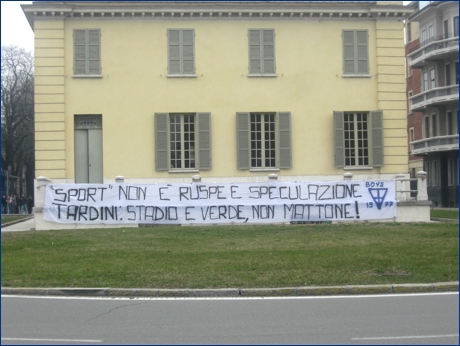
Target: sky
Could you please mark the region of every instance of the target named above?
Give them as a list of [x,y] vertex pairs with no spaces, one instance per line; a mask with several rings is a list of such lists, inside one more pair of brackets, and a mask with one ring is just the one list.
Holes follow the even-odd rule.
[[22,47],[29,51],[33,52],[34,46],[34,42],[33,31],[28,22],[19,4],[31,4],[33,1],[1,1],[1,45],[17,45]]
[[[19,4],[31,4],[33,1],[1,1],[1,45],[10,45],[14,44],[22,47],[29,51],[33,52],[34,44],[33,32]],[[403,1],[404,5],[409,4],[409,1]],[[427,3],[427,1],[423,1],[423,3]]]

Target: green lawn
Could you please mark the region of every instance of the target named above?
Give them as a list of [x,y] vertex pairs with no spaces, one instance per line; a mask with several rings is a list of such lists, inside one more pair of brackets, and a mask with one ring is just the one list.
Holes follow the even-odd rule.
[[459,219],[459,215],[458,210],[454,210],[436,209],[432,209],[431,212],[430,216],[433,218],[439,218],[456,219],[458,220]]
[[12,232],[2,233],[2,287],[99,287],[142,288],[225,288],[282,287],[324,285],[346,285],[404,283],[426,283],[458,280],[458,225],[448,223],[413,223],[409,224],[389,223],[355,223],[345,224],[180,227],[174,226],[110,229]]

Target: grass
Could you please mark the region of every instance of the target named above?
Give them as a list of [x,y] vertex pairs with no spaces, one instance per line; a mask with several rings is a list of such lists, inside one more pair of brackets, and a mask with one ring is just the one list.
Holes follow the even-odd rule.
[[16,216],[2,216],[1,219],[1,223],[2,225],[7,223],[22,219],[27,218],[32,216],[34,215],[29,214],[28,215]]
[[439,218],[456,219],[458,220],[459,219],[459,215],[458,210],[452,210],[436,209],[432,209],[430,212],[430,216],[433,218]]
[[324,285],[410,283],[426,283],[458,280],[458,225],[446,223],[409,224],[387,223],[359,223],[351,224],[291,225],[180,227],[175,226],[110,229],[10,232],[2,233],[2,287],[77,287],[164,288],[226,288],[283,287]]

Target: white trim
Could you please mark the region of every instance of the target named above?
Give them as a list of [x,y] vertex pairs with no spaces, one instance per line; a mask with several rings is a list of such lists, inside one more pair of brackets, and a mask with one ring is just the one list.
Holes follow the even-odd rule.
[[369,78],[373,75],[369,74],[342,74],[342,77],[345,78]]
[[342,168],[345,170],[371,170],[375,168],[371,166],[370,166],[346,166]]
[[86,75],[72,75],[72,78],[103,78],[103,75],[102,74],[98,75],[94,74],[90,74]]

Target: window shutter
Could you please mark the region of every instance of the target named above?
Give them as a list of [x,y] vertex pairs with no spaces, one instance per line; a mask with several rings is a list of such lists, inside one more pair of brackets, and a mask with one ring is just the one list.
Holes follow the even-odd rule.
[[345,167],[344,146],[344,113],[340,111],[334,111],[333,115],[334,129],[334,161],[335,167]]
[[181,30],[182,34],[182,74],[195,74],[194,53],[194,30]]
[[263,45],[262,54],[263,64],[263,68],[261,72],[265,74],[275,74],[275,63],[274,40],[274,30],[262,30]]
[[291,139],[291,112],[279,112],[278,115],[278,128],[279,150],[279,168],[292,168],[292,162]]
[[249,30],[249,74],[259,74],[262,72],[261,69],[261,37],[260,30]]
[[343,39],[343,74],[355,74],[355,38],[354,31],[343,31],[342,37]]
[[372,141],[372,156],[373,160],[372,165],[378,167],[384,165],[384,157],[383,152],[384,148],[383,143],[383,111],[372,111],[371,114]]
[[357,68],[356,72],[359,74],[368,74],[369,72],[368,55],[368,32],[366,31],[357,31],[356,33],[357,51],[356,58],[357,56]]
[[168,74],[181,74],[181,63],[180,58],[181,60],[180,43],[180,30],[168,30]]
[[155,113],[155,160],[155,164],[156,170],[163,171],[169,169],[168,158],[168,113]]
[[237,163],[238,169],[250,169],[250,163],[249,128],[249,113],[237,113]]
[[198,139],[199,159],[199,163],[198,168],[204,170],[210,170],[212,166],[211,161],[211,130],[210,126],[211,118],[210,120],[211,113],[197,113],[198,121]]
[[96,74],[97,75],[101,74],[100,65],[100,30],[88,30],[88,69],[87,73],[92,75]]
[[74,30],[74,75],[81,75],[86,74],[86,30]]

